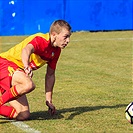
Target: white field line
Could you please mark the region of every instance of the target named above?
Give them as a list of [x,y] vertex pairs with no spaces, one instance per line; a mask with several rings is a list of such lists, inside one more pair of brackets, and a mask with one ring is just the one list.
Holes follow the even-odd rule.
[[42,133],[40,131],[36,130],[33,128],[32,128],[28,125],[21,121],[11,121],[11,124],[15,125],[17,127],[23,131],[25,131],[27,133]]
[[[89,40],[92,41],[101,41],[108,40],[106,41],[119,40],[132,40],[133,42],[133,38],[96,38],[94,39],[88,38],[84,39],[69,40],[72,42],[85,41]],[[13,44],[17,44],[21,42],[17,42],[7,43],[9,42],[6,43],[0,42],[0,44],[8,45]]]
[[6,42],[8,43],[2,42],[0,42],[0,46],[1,44],[8,45],[12,44],[10,45],[14,44],[18,44],[19,42],[10,43]]
[[133,42],[133,38],[96,38],[94,39],[88,38],[84,39],[71,40],[72,42],[83,41],[88,41],[86,40],[95,41],[105,41],[108,40],[106,41],[119,40],[132,40]]

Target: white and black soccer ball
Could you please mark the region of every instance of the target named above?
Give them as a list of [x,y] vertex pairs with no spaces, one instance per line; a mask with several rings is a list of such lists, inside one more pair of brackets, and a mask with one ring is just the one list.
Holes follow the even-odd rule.
[[128,121],[129,122],[132,124],[133,124],[133,102],[131,102],[126,108],[125,112],[126,118]]

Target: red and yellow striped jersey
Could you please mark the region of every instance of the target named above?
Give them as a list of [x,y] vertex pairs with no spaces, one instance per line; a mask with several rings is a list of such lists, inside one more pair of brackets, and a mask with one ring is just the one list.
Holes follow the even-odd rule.
[[58,47],[53,47],[51,44],[49,33],[44,34],[42,33],[36,33],[38,34],[34,34],[28,37],[20,43],[16,45],[7,51],[0,54],[1,57],[6,58],[6,59],[15,63],[21,68],[22,68],[23,70],[24,66],[22,62],[21,53],[23,48],[28,44],[32,44],[34,47],[34,53],[32,53],[30,57],[29,64],[33,70],[40,68],[42,66],[47,63],[51,68],[55,70],[56,69],[56,65],[61,52],[61,49]]

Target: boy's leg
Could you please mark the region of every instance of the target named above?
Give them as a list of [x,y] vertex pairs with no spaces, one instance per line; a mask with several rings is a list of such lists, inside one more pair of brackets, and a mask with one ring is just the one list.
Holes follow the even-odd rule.
[[16,111],[12,106],[2,105],[0,108],[0,115],[6,117],[10,119],[13,119],[14,117],[14,115]]
[[33,83],[31,78],[28,76],[26,76],[24,72],[20,71],[15,71],[12,77],[12,82],[11,80],[12,84],[11,82],[12,87],[10,89],[6,90],[2,96],[0,96],[0,106],[12,100],[14,100],[18,98],[18,97],[23,95],[32,91],[35,87],[34,83]]
[[9,103],[16,111],[13,117],[14,119],[19,120],[25,120],[29,118],[30,114],[29,105],[27,100],[26,95],[24,95],[20,97],[16,100],[10,101]]
[[[9,116],[15,118],[19,120],[24,120],[28,118],[29,116],[29,108],[27,100],[25,94],[28,93],[34,89],[35,87],[34,83],[33,83],[31,78],[25,75],[26,74],[22,71],[18,71],[18,66],[12,62],[9,61],[5,59],[0,57],[0,74],[1,72],[0,79],[0,89],[2,93],[2,96],[0,96],[0,107],[1,112],[0,114],[4,116]],[[3,105],[8,102],[10,102],[10,107]],[[4,114],[4,110],[7,110],[6,114]],[[12,114],[12,115],[9,114],[13,113]],[[14,101],[11,101],[12,100]]]
[[[10,119],[13,119],[14,117],[14,115],[16,111],[12,106],[11,106],[4,105],[0,106],[0,115],[1,115]],[[0,95],[1,97],[3,93],[1,92],[4,92],[2,88],[0,88]]]
[[30,114],[29,107],[27,99],[25,95],[24,95],[20,97],[16,100],[12,100],[14,101],[9,102],[10,106],[2,105],[0,108],[0,115],[1,115],[10,119],[23,120],[25,120],[29,118]]

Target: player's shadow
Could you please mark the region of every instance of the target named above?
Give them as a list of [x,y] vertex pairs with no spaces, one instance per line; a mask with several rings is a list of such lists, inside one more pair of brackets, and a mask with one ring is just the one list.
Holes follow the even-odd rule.
[[120,105],[108,106],[90,106],[92,107],[88,106],[78,107],[66,108],[58,110],[57,111],[56,115],[52,116],[49,115],[47,111],[43,111],[33,112],[31,113],[30,120],[45,120],[56,119],[60,119],[64,118],[63,114],[67,113],[71,113],[70,114],[67,119],[66,117],[65,119],[67,120],[71,120],[76,116],[84,113],[87,112],[99,110],[107,108],[111,109],[116,108],[120,108],[125,107],[128,105],[126,104],[118,104]]
[[[58,110],[57,109],[57,114],[53,116],[50,116],[47,111],[42,111],[32,112],[29,120],[47,120],[56,119],[60,119],[64,118],[64,114],[67,113],[71,114],[66,118],[64,119],[68,120],[72,120],[75,116],[88,112],[99,110],[109,108],[109,109],[126,107],[129,104],[118,104],[120,105],[108,106],[86,106],[78,107],[66,108]],[[0,124],[8,123],[11,121],[6,119],[6,118],[0,118]]]

